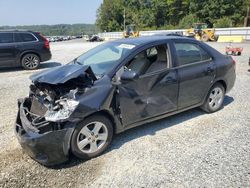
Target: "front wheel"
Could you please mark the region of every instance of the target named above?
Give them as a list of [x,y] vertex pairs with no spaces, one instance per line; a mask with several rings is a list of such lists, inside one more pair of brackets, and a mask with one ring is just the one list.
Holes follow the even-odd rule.
[[218,83],[216,83],[210,90],[210,92],[209,92],[205,102],[201,107],[203,110],[209,113],[212,113],[217,111],[221,109],[222,107],[225,95],[225,89],[222,84]]
[[107,117],[99,115],[95,115],[86,119],[77,127],[75,129],[72,136],[71,143],[71,150],[74,155],[82,159],[88,159],[93,158],[99,156],[102,152],[106,150],[110,143],[111,143],[113,134],[113,127],[111,122]]

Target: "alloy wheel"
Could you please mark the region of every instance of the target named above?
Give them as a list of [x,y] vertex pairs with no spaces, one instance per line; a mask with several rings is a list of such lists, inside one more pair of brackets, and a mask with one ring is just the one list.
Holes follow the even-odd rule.
[[83,127],[80,131],[77,137],[77,145],[79,149],[80,150],[85,153],[89,153],[88,154],[97,152],[100,149],[104,146],[107,140],[108,136],[108,130],[105,124],[104,124],[100,122],[92,122]]
[[23,61],[24,61],[24,65],[28,68],[31,69],[36,68],[39,64],[39,58],[37,56],[33,55],[28,55],[30,56],[26,56]]
[[219,108],[220,108],[221,105],[223,101],[223,92],[221,88],[219,87],[214,87],[209,96],[209,105],[211,109],[215,110]]

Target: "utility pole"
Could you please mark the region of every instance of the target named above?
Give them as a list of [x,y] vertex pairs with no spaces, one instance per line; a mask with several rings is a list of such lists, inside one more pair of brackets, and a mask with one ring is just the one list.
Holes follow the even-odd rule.
[[244,27],[248,27],[249,23],[249,5],[247,8],[247,12],[246,16],[244,20]]
[[124,32],[126,29],[126,16],[125,7],[124,9],[124,14],[123,15],[124,21],[123,26],[124,24]]

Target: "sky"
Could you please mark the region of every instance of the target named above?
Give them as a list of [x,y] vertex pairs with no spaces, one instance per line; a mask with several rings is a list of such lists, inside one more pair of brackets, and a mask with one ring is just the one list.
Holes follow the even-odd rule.
[[66,24],[83,23],[87,23],[91,24],[95,23],[96,16],[96,12],[103,0],[0,0],[0,26],[7,25],[13,26],[20,25],[39,25],[44,24],[48,25],[65,23]]

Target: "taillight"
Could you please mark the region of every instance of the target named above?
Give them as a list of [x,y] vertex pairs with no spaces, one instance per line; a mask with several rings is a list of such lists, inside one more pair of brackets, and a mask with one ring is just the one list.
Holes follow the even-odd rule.
[[40,37],[42,38],[44,42],[44,46],[46,49],[50,49],[50,45],[48,39],[43,36],[39,33]]
[[48,40],[47,39],[44,43],[44,47],[47,49],[50,49],[50,45]]

